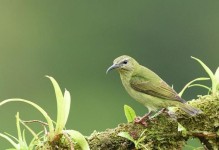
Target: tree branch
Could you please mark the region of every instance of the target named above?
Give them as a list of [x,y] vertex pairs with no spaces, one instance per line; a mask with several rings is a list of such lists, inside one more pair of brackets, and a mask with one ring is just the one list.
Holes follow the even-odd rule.
[[[127,132],[136,140],[140,138],[140,136],[145,138],[139,145],[140,149],[172,149],[170,150],[178,149],[176,150],[182,149],[186,141],[190,138],[198,138],[202,143],[204,148],[210,150],[218,149],[219,145],[219,136],[218,138],[219,130],[219,99],[210,95],[200,96],[199,99],[188,102],[189,104],[202,110],[204,112],[194,117],[189,116],[180,110],[178,109],[175,111],[176,119],[171,118],[165,113],[163,113],[149,121],[147,127],[137,124],[129,123],[119,124],[118,127],[101,132],[95,132],[90,135],[87,139],[91,149],[94,150],[120,150],[135,149],[135,144],[125,138],[118,136],[118,133],[123,132]],[[178,131],[178,122],[187,130],[183,131]]]

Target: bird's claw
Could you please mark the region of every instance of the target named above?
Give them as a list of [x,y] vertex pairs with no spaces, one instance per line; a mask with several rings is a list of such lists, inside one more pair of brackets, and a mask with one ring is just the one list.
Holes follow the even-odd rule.
[[134,123],[143,125],[143,126],[147,127],[147,125],[148,125],[146,121],[150,118],[141,117],[137,117],[134,119]]

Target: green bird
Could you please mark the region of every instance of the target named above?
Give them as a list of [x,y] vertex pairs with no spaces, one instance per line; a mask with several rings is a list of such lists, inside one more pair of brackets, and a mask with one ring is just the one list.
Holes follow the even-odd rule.
[[163,109],[171,106],[175,106],[178,107],[184,111],[188,114],[192,116],[193,116],[202,112],[201,111],[187,104],[185,104],[186,101],[179,96],[175,90],[171,87],[164,81],[155,73],[149,69],[139,64],[136,60],[129,56],[125,55],[124,55],[117,58],[113,61],[113,65],[108,68],[106,73],[107,73],[111,70],[115,69],[119,72],[122,83],[129,95],[137,101],[144,105],[144,106],[148,108],[149,112],[141,118],[135,121],[137,122],[141,122],[145,119],[148,118],[151,113],[158,110],[162,108]]

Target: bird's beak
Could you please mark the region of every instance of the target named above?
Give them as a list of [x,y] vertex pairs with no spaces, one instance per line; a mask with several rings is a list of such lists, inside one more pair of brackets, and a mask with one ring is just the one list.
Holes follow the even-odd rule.
[[121,66],[117,64],[114,64],[108,68],[106,72],[106,74],[110,71],[119,67]]

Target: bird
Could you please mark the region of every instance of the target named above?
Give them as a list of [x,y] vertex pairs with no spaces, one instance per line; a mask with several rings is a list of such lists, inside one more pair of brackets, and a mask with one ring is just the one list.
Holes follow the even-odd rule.
[[138,118],[135,122],[144,124],[144,120],[150,116],[153,112],[155,112],[160,109],[165,110],[169,107],[173,106],[179,108],[191,116],[194,116],[198,114],[202,113],[202,111],[190,105],[186,104],[186,101],[178,95],[176,91],[163,80],[155,73],[151,70],[139,64],[135,59],[131,57],[126,55],[123,55],[118,57],[113,61],[113,65],[112,65],[107,69],[106,73],[114,69],[118,71],[123,85],[125,89],[131,97],[148,108],[148,113],[145,114],[142,118]]

